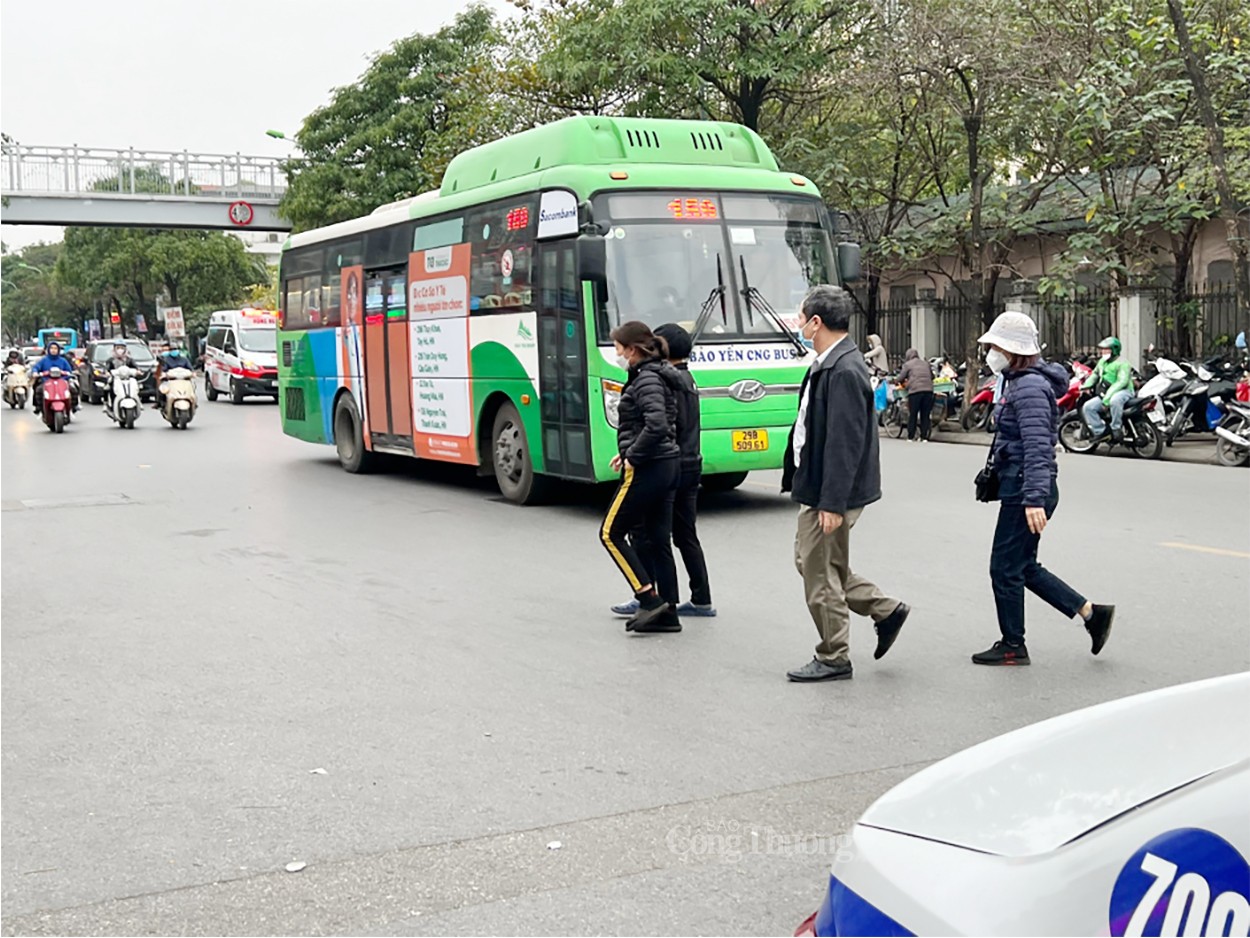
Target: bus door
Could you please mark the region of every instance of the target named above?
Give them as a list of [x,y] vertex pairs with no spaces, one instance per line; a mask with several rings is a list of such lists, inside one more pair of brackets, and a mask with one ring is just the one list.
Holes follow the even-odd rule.
[[573,241],[540,244],[537,252],[541,279],[538,308],[539,354],[539,390],[541,405],[541,428],[544,460],[547,474],[592,480],[593,472],[590,435],[587,363],[587,344]]
[[392,448],[411,453],[413,448],[412,393],[405,266],[366,271],[365,279],[365,298],[364,357],[369,425],[375,448]]

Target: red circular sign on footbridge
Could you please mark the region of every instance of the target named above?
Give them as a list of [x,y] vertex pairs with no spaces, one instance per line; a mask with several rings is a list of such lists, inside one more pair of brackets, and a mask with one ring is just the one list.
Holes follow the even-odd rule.
[[254,211],[252,206],[248,202],[240,200],[230,204],[228,211],[230,221],[236,225],[241,226],[246,226],[252,223],[254,216]]

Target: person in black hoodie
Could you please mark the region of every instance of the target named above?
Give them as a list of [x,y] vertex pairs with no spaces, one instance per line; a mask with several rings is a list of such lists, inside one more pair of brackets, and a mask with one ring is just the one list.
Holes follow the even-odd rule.
[[[677,401],[667,372],[673,371],[666,361],[667,347],[643,322],[629,321],[612,331],[619,361],[629,371],[618,408],[618,454],[612,459],[612,468],[623,476],[600,529],[600,540],[629,583],[639,604],[638,612],[625,623],[627,632],[679,632],[682,628],[673,604],[664,598],[676,596],[677,588],[671,541],[672,505],[679,472],[679,449],[676,439]],[[640,526],[646,536],[637,544],[631,544],[627,534]],[[638,556],[641,547],[647,558]]]
[[1115,606],[1093,604],[1037,561],[1040,538],[1059,502],[1055,448],[1057,441],[1057,396],[1067,391],[1070,376],[1062,366],[1042,361],[1035,323],[1023,313],[1004,312],[978,341],[990,347],[985,359],[1004,387],[996,413],[997,430],[987,464],[996,470],[999,481],[997,496],[1001,503],[990,559],[991,582],[1002,638],[986,650],[972,655],[972,662],[983,665],[1027,665],[1031,663],[1025,643],[1024,592],[1026,588],[1069,618],[1080,616],[1091,639],[1091,652],[1097,656],[1107,641],[1115,614]]
[[[702,468],[700,411],[698,389],[688,367],[688,359],[693,347],[690,334],[676,323],[667,323],[656,328],[653,333],[664,340],[668,348],[668,360],[673,369],[661,371],[674,391],[677,407],[676,430],[680,454],[680,473],[674,497],[672,517],[672,544],[680,553],[689,578],[690,600],[681,604],[676,593],[661,597],[675,605],[679,617],[713,617],[717,613],[712,601],[705,556],[697,532],[697,500]],[[651,552],[645,547],[646,531],[640,525],[630,532],[630,540],[645,563]],[[632,616],[640,609],[638,600],[632,599],[611,608],[617,615]]]

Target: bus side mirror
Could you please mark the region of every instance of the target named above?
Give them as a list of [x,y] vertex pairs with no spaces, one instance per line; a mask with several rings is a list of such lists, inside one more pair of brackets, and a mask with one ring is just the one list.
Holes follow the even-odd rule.
[[606,286],[607,278],[606,242],[603,237],[596,235],[581,235],[576,242],[577,261],[580,280],[590,281],[598,285]]
[[861,278],[861,249],[859,244],[852,242],[839,242],[837,248],[838,264],[840,279],[844,284],[858,282]]

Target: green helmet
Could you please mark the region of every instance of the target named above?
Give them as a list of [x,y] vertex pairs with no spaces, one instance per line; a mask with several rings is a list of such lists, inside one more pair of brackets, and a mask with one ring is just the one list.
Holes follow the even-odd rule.
[[1098,345],[1098,348],[1102,349],[1106,348],[1111,350],[1113,359],[1121,354],[1122,349],[1122,345],[1118,337],[1110,336],[1101,341]]

